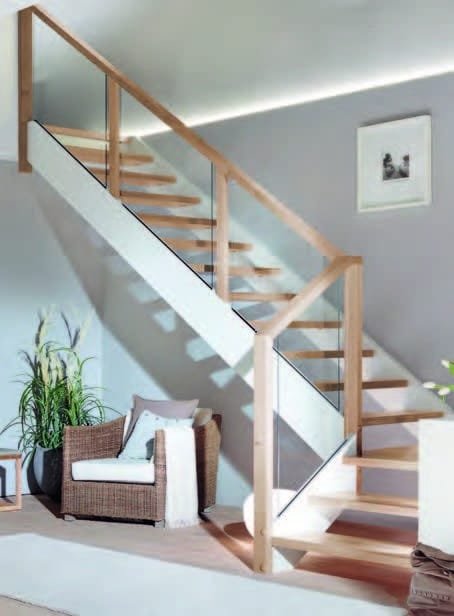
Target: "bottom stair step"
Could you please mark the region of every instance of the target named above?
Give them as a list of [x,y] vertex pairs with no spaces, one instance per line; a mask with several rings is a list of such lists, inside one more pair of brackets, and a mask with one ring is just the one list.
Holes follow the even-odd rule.
[[358,495],[350,493],[334,493],[329,495],[314,495],[310,497],[311,503],[323,507],[340,507],[347,510],[375,513],[408,517],[418,517],[418,503],[416,499],[412,499],[376,494],[362,494]]
[[272,539],[273,546],[283,548],[329,555],[354,560],[377,563],[392,566],[410,568],[410,557],[413,547],[406,545],[352,536],[330,533],[322,534],[306,534],[294,537],[276,536]]

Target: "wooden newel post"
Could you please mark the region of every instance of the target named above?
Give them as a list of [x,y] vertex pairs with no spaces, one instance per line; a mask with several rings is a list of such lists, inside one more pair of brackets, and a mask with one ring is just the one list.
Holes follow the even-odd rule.
[[[344,375],[344,407],[345,435],[357,434],[359,436],[361,423],[362,403],[362,342],[363,320],[363,267],[362,262],[351,264],[345,274],[344,343],[345,362]],[[357,442],[360,448],[360,437]]]
[[273,478],[273,339],[268,335],[257,334],[255,338],[254,353],[254,560],[254,571],[265,573],[272,571],[272,525],[273,521],[272,504]]
[[28,123],[32,120],[33,110],[33,46],[32,23],[33,13],[31,9],[27,8],[18,12],[18,59],[19,63],[18,67],[19,71],[18,78],[18,164],[19,172],[31,172],[32,168],[28,160]]
[[107,78],[108,114],[108,131],[109,135],[108,166],[109,189],[112,195],[116,198],[120,198],[120,88],[117,82],[110,77]]
[[229,291],[229,224],[228,201],[228,179],[224,171],[216,167],[216,201],[217,205],[216,214],[216,251],[215,249],[216,260],[214,266],[216,274],[216,291],[220,298],[227,302],[230,300]]

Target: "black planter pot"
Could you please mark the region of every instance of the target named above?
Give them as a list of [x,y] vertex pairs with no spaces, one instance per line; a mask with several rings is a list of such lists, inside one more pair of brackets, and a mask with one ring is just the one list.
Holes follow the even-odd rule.
[[63,464],[63,452],[62,448],[48,449],[37,446],[33,458],[33,469],[37,484],[42,492],[54,500],[60,501],[61,497],[62,470]]

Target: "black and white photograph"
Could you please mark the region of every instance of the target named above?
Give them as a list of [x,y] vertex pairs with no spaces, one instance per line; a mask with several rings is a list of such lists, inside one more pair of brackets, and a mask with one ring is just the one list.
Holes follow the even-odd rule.
[[373,212],[388,209],[405,208],[426,205],[430,205],[431,199],[431,118],[428,114],[377,124],[367,125],[358,129],[357,184],[357,204],[359,212]]
[[398,180],[408,179],[410,176],[410,154],[407,153],[400,156],[395,156],[389,152],[386,152],[382,158],[383,167],[382,170],[382,177],[383,181]]

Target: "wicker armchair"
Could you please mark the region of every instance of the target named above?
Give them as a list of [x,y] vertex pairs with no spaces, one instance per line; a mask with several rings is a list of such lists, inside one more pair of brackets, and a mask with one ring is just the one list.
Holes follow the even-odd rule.
[[[121,450],[125,417],[107,423],[89,427],[66,427],[64,435],[62,497],[61,513],[69,520],[73,516],[93,516],[128,519],[149,520],[162,525],[165,517],[166,473],[165,433],[161,430],[156,431],[154,453],[155,479],[154,484],[141,484],[94,481],[75,481],[72,477],[72,463],[81,460],[116,457]],[[199,511],[204,511],[215,504],[217,475],[220,441],[221,415],[214,415],[213,419],[203,426],[194,428],[196,445]]]

